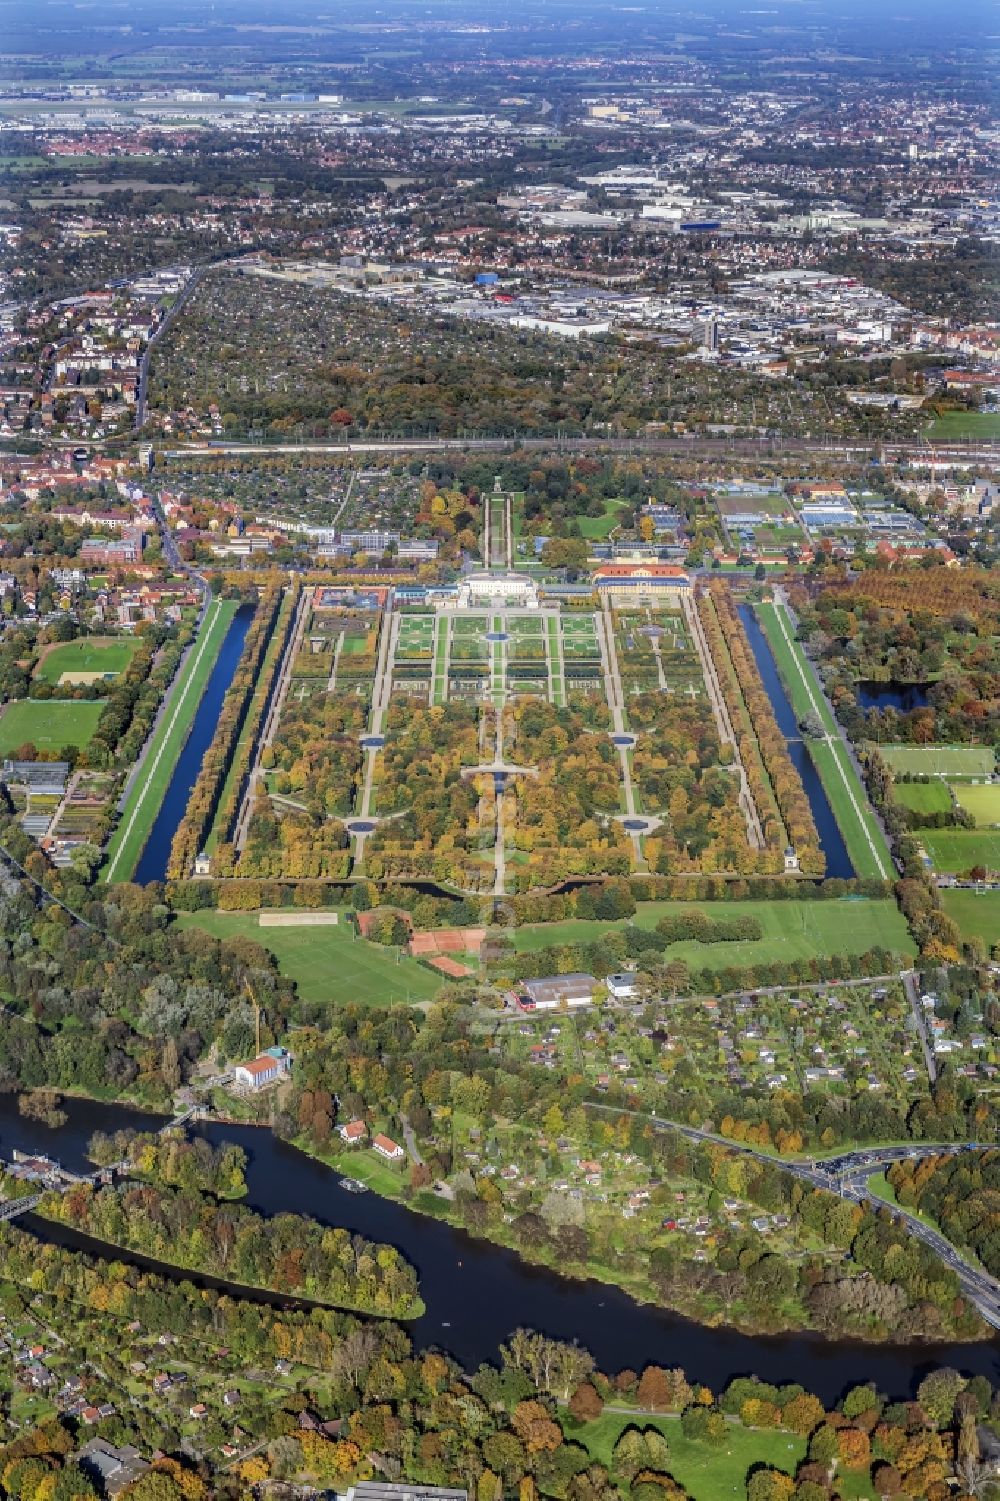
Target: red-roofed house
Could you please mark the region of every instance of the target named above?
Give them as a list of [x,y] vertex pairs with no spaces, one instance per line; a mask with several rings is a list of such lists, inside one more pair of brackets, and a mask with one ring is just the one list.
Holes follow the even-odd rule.
[[387,1160],[395,1162],[403,1159],[405,1154],[403,1148],[385,1135],[380,1133],[375,1135],[372,1142],[372,1149]]

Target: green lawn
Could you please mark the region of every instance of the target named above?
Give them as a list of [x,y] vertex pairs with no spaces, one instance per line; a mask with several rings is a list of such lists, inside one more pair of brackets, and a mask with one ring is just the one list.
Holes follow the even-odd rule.
[[1000,824],[1000,785],[972,785],[963,783],[955,786],[955,795],[960,805],[972,815],[978,828],[989,828]]
[[603,515],[596,517],[581,515],[578,519],[581,534],[586,540],[602,541],[607,539],[611,532],[621,521],[623,512],[631,508],[627,502],[619,500],[606,500]]
[[992,774],[997,763],[993,748],[983,747],[938,745],[916,746],[905,744],[879,745],[879,754],[894,774],[908,774],[953,777],[980,777]]
[[1000,871],[1000,831],[945,829],[941,830],[921,830],[919,837],[936,869],[945,873],[963,874],[975,867],[981,866],[993,871]]
[[397,950],[385,948],[356,937],[352,926],[346,923],[333,927],[260,927],[255,913],[201,912],[178,915],[180,927],[198,927],[220,938],[243,936],[259,943],[275,956],[281,972],[296,983],[301,998],[311,1002],[358,1002],[366,1004],[387,1004],[391,1002],[418,1002],[434,998],[444,980],[404,953],[397,962]]
[[746,1429],[736,1424],[729,1425],[724,1439],[718,1446],[686,1440],[676,1416],[628,1415],[606,1410],[596,1421],[576,1427],[569,1418],[564,1421],[566,1438],[585,1446],[595,1459],[607,1466],[615,1443],[623,1430],[630,1425],[656,1428],[666,1436],[670,1447],[669,1471],[696,1501],[732,1501],[733,1496],[745,1497],[747,1475],[752,1466],[764,1463],[792,1474],[806,1452],[805,1440],[785,1431]]
[[0,756],[12,756],[23,745],[29,742],[41,750],[60,752],[67,746],[85,747],[92,738],[104,706],[100,701],[80,702],[65,700],[22,700],[8,703],[0,716]]
[[986,890],[979,892],[968,890],[943,890],[940,895],[945,912],[959,925],[963,938],[980,937],[989,948],[1000,943],[1000,890]]
[[83,639],[57,645],[37,666],[35,677],[56,685],[63,673],[72,672],[118,674],[126,669],[142,642],[137,639]]
[[944,413],[933,421],[926,433],[927,437],[933,439],[983,439],[1000,437],[1000,413],[956,412]]
[[902,806],[922,815],[949,811],[952,805],[952,800],[947,786],[941,780],[928,783],[895,783],[893,790],[894,800]]
[[808,747],[843,836],[852,863],[858,876],[875,876],[889,880],[895,873],[887,845],[843,743],[831,710],[823,694],[814,670],[794,636],[788,615],[784,608],[771,604],[759,604],[756,610],[798,721],[817,716],[823,725],[827,739],[810,740]]
[[207,682],[237,607],[236,602],[213,600],[195,644],[173,683],[167,710],[158,726],[141,771],[134,782],[117,827],[108,845],[101,877],[108,881],[130,879],[144,847],[175,766],[188,734]]
[[[706,944],[691,939],[673,943],[666,951],[669,958],[682,960],[692,968],[722,969],[732,965],[752,965],[845,953],[862,953],[878,944],[898,953],[915,953],[905,922],[892,899],[827,901],[759,900],[708,903],[654,902],[640,904],[633,923],[651,929],[662,916],[696,908],[719,919],[753,916],[760,921],[764,934],[760,940]],[[518,952],[532,952],[552,945],[596,942],[616,924],[584,919],[571,919],[557,923],[526,926],[512,930],[513,945]]]

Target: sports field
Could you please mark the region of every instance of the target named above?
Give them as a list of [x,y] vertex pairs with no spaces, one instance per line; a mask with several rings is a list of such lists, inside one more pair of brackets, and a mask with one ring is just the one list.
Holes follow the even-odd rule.
[[171,687],[166,710],[155,730],[139,775],[135,779],[117,827],[108,845],[101,878],[108,881],[130,879],[144,847],[189,731],[207,682],[237,608],[236,602],[214,600],[193,646]]
[[1000,944],[1000,890],[942,890],[941,899],[944,910],[958,925],[964,939],[979,937],[986,943],[988,949]]
[[126,669],[142,643],[135,639],[88,638],[59,644],[46,654],[38,664],[34,677],[56,685],[65,673],[79,673],[106,676],[116,675]]
[[[761,924],[763,935],[759,940],[705,944],[693,939],[671,944],[666,957],[683,961],[692,969],[707,968],[718,970],[734,965],[755,965],[838,954],[861,953],[878,945],[909,956],[915,952],[903,918],[891,899],[827,900],[740,901],[707,903],[663,902],[641,903],[632,923],[651,929],[662,916],[696,909],[720,921],[741,916],[754,916]],[[596,920],[573,919],[552,924],[526,926],[512,930],[511,935],[516,951],[530,952],[551,946],[597,942],[613,925]]]
[[301,999],[314,1002],[352,1002],[365,1004],[414,1003],[432,999],[440,989],[443,980],[404,953],[397,961],[396,949],[384,948],[355,936],[353,927],[345,922],[335,926],[291,928],[260,927],[256,913],[227,913],[205,911],[177,916],[180,927],[197,927],[220,938],[239,937],[257,942],[274,954],[282,974],[295,982]]
[[1000,825],[1000,785],[972,785],[964,783],[954,786],[955,795],[961,807],[972,815],[978,828],[988,828]]
[[956,411],[943,414],[935,419],[927,430],[925,436],[932,439],[952,439],[950,440],[1000,438],[1000,413],[960,412]]
[[878,746],[879,754],[894,774],[905,774],[950,777],[981,777],[992,774],[996,761],[992,748],[942,745],[915,746],[904,743]]
[[920,831],[919,839],[926,849],[936,870],[947,873],[963,874],[975,867],[983,867],[991,871],[1000,871],[1000,831],[952,829],[932,830]]
[[952,805],[952,799],[947,785],[942,780],[926,783],[915,783],[898,782],[893,785],[893,797],[897,803],[920,815],[924,815],[949,812]]
[[8,703],[0,716],[0,756],[11,757],[23,745],[29,742],[41,750],[60,752],[68,746],[85,747],[92,738],[104,706],[100,701],[80,702],[65,700],[22,700]]
[[809,750],[839,826],[856,873],[860,876],[893,877],[894,869],[886,843],[843,742],[831,710],[824,696],[813,668],[793,634],[787,611],[782,606],[761,604],[755,607],[799,723],[810,717],[817,717],[822,724],[827,738],[809,741]]

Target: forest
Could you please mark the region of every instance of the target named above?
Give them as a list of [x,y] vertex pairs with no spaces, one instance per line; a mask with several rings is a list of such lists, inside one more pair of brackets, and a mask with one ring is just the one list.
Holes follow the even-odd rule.
[[993,1276],[1000,1276],[1000,1153],[993,1150],[927,1158],[895,1165],[886,1174],[899,1204],[932,1219],[953,1244],[972,1253]]
[[370,1243],[341,1229],[325,1227],[302,1215],[282,1214],[266,1219],[246,1208],[191,1189],[129,1184],[95,1190],[85,1185],[44,1196],[37,1213],[106,1242],[148,1255],[167,1263],[223,1277],[240,1285],[297,1294],[317,1301],[388,1317],[407,1318],[422,1312],[415,1271],[393,1247]]
[[[106,1360],[125,1324],[175,1337],[189,1362],[220,1345],[247,1367],[284,1358],[296,1362],[300,1381],[285,1397],[257,1408],[258,1455],[233,1467],[183,1454],[159,1461],[123,1494],[127,1501],[237,1501],[252,1484],[298,1481],[345,1490],[352,1480],[367,1477],[468,1488],[477,1501],[498,1501],[515,1491],[526,1501],[676,1501],[704,1493],[704,1479],[736,1449],[728,1471],[752,1501],[838,1501],[872,1485],[879,1497],[939,1501],[981,1493],[986,1469],[975,1426],[1000,1416],[1000,1405],[988,1379],[939,1368],[923,1376],[911,1401],[888,1401],[864,1380],[847,1388],[837,1403],[827,1405],[797,1381],[778,1385],[740,1375],[714,1392],[673,1365],[604,1373],[586,1349],[517,1328],[492,1363],[467,1372],[445,1354],[413,1351],[406,1334],[387,1320],[364,1324],[333,1310],[279,1311],[169,1282],[124,1265],[110,1290],[104,1266],[7,1228],[0,1232],[4,1254],[4,1306],[14,1313],[28,1305],[19,1290],[33,1288],[44,1310],[56,1304],[85,1313]],[[75,1462],[76,1436],[66,1419],[53,1418],[4,1434],[0,1451],[0,1492],[17,1501],[32,1501],[40,1484],[55,1501],[93,1497],[94,1487]],[[155,1425],[144,1407],[126,1407],[125,1414],[100,1426],[116,1441],[179,1453],[179,1435],[161,1406]],[[946,1477],[957,1471],[962,1489],[950,1490]]]
[[[826,580],[817,588],[798,586],[791,595],[800,621],[799,635],[829,680],[830,696],[839,717],[855,741],[1000,745],[1000,720],[992,710],[1000,694],[1000,594],[994,574],[971,566],[956,570],[936,569],[916,576],[868,569],[851,580]],[[924,684],[928,703],[903,714],[892,708],[863,710],[856,701],[855,684],[864,680]],[[918,588],[919,604],[914,608],[914,588]]]

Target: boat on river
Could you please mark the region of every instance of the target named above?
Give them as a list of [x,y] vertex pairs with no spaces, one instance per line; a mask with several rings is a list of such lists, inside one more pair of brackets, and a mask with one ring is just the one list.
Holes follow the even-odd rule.
[[356,1193],[363,1193],[367,1192],[367,1185],[359,1180],[348,1177],[344,1177],[339,1180],[339,1186],[347,1192]]

